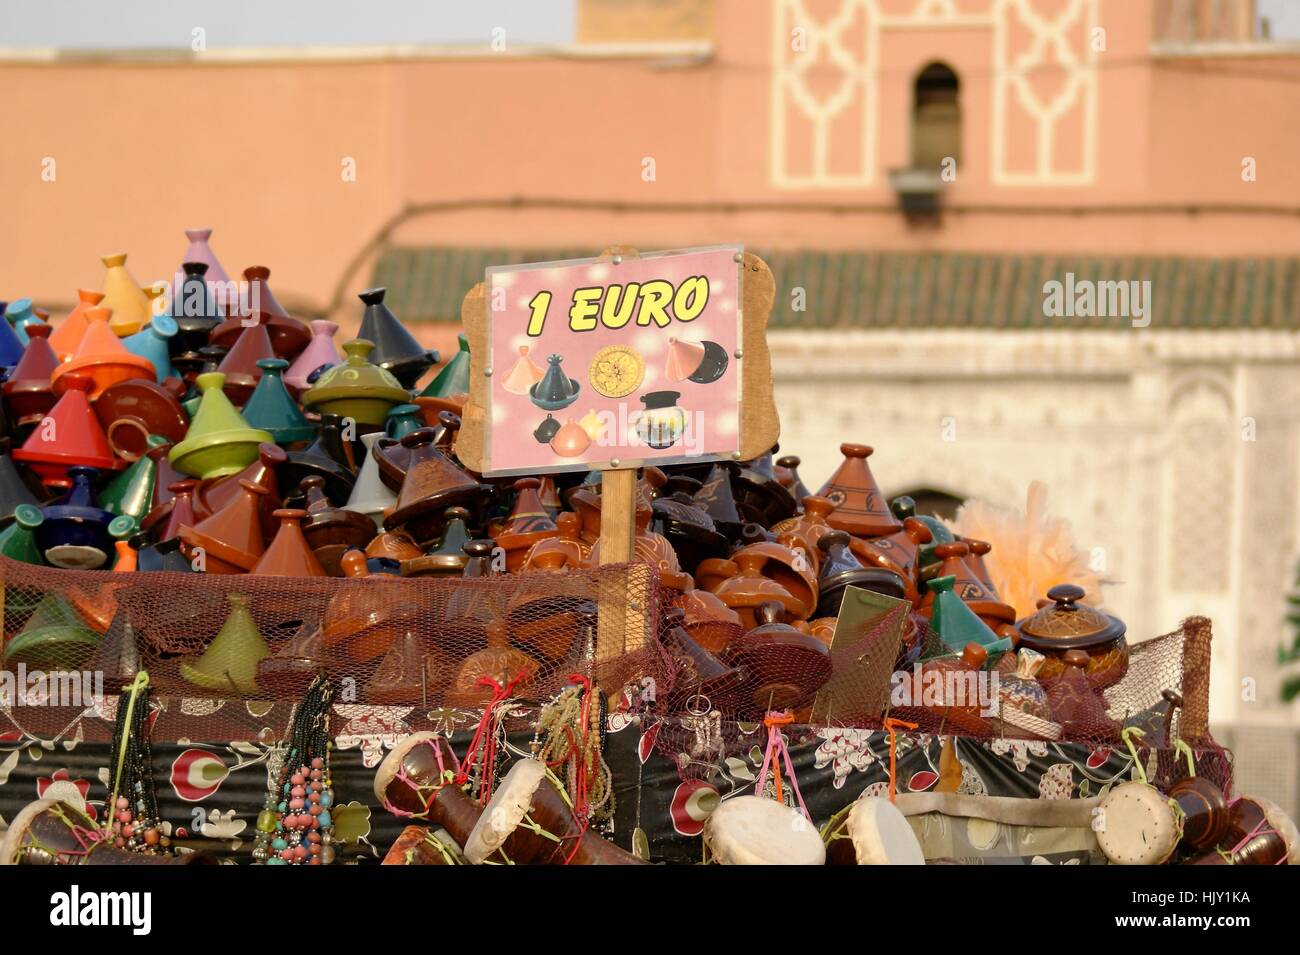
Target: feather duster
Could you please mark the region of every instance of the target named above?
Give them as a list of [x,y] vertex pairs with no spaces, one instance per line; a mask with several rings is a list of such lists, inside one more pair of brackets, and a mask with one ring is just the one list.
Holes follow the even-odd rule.
[[1062,583],[1072,583],[1086,590],[1084,602],[1101,607],[1103,579],[1090,566],[1087,552],[1078,547],[1067,521],[1048,514],[1047,489],[1041,482],[1030,483],[1025,511],[1001,508],[979,500],[970,500],[960,507],[951,525],[959,536],[987,541],[993,547],[983,560],[992,582],[1002,600],[1016,609],[1018,619],[1033,613],[1049,588]]

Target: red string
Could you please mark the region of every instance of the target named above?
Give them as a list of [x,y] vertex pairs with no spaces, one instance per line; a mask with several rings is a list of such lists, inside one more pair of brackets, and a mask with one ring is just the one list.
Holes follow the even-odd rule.
[[574,813],[579,825],[578,834],[570,851],[564,861],[567,866],[574,857],[588,828],[589,804],[588,806],[587,746],[590,730],[591,681],[586,676],[579,674],[569,674],[569,681],[581,685],[583,694],[579,720],[577,748],[577,764],[575,772]]
[[479,804],[484,806],[490,797],[493,782],[491,769],[495,762],[496,750],[496,734],[490,730],[496,706],[508,697],[519,682],[525,678],[526,673],[522,671],[504,686],[487,676],[480,677],[476,684],[492,688],[493,694],[484,711],[456,777],[457,785],[464,785],[468,780],[469,769],[473,766],[480,746],[484,749],[480,781]]

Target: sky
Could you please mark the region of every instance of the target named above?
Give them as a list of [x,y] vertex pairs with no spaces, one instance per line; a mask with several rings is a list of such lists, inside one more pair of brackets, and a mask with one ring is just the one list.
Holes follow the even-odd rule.
[[393,44],[466,44],[491,42],[494,28],[504,28],[506,44],[542,44],[572,42],[576,28],[576,0],[303,0],[50,0],[5,0],[0,5],[0,48],[53,48],[77,50],[190,48],[194,28],[203,27],[208,50],[226,47]]

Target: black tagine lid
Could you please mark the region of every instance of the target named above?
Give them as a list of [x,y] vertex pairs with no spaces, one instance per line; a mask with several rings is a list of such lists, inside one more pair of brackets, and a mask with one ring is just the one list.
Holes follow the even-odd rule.
[[674,407],[681,396],[680,392],[674,391],[658,391],[645,394],[639,399],[646,405],[646,411]]

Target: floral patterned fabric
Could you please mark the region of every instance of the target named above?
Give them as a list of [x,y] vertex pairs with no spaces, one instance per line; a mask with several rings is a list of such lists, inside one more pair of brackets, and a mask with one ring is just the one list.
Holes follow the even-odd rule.
[[[155,739],[175,741],[153,743],[155,782],[161,816],[173,837],[188,846],[215,852],[232,862],[249,863],[256,818],[264,800],[277,740],[289,718],[289,706],[240,702],[163,700],[155,722]],[[629,848],[636,828],[642,830],[653,862],[690,863],[701,860],[701,833],[707,817],[722,799],[754,792],[767,740],[767,728],[757,724],[724,724],[725,750],[685,752],[692,734],[681,720],[615,713],[609,717],[606,758],[612,771],[616,804],[612,840]],[[896,758],[899,791],[941,791],[1051,799],[1087,798],[1132,775],[1133,764],[1128,752],[1084,745],[898,734]],[[374,770],[395,741],[414,731],[430,729],[451,733],[453,749],[463,755],[476,722],[476,714],[458,711],[416,711],[409,707],[335,706],[333,776],[337,800],[335,827],[340,862],[378,863],[405,823],[384,811],[373,795]],[[101,819],[109,781],[109,732],[117,701],[105,700],[101,710],[88,710],[65,721],[41,721],[60,728],[38,733],[20,710],[0,712],[0,827],[36,798],[59,798],[83,805]],[[784,732],[801,793],[818,827],[865,790],[887,794],[890,759],[888,733],[863,730],[790,726]],[[526,753],[531,729],[511,734],[512,745]],[[520,727],[528,725],[528,711],[520,710]],[[232,740],[232,726],[247,731]],[[782,794],[793,805],[788,784]]]

